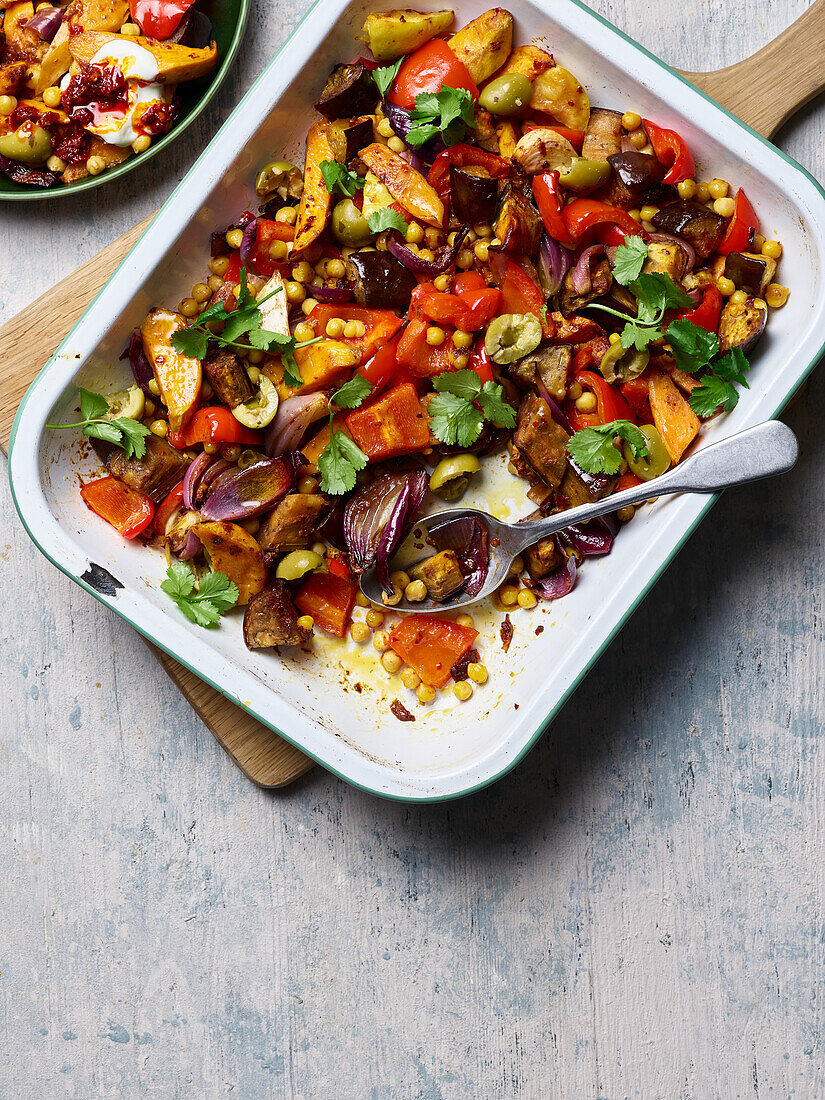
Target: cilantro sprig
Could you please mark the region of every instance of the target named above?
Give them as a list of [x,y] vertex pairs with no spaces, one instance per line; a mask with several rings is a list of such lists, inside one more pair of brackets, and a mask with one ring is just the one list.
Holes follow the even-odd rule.
[[438,135],[446,146],[451,146],[462,140],[468,128],[474,128],[474,102],[470,93],[465,89],[458,89],[445,85],[436,93],[421,93],[415,97],[415,104],[410,117],[414,124],[405,139],[409,145],[418,148]]
[[142,458],[145,453],[145,438],[150,432],[149,428],[135,419],[125,417],[110,419],[106,417],[109,407],[105,397],[83,388],[79,388],[82,421],[69,424],[48,424],[44,426],[51,429],[80,428],[83,434],[109,442],[123,449],[127,458]]
[[[279,354],[285,369],[284,380],[291,387],[300,386],[301,379],[293,354],[296,349],[318,342],[321,337],[297,344],[292,336],[260,328],[263,319],[259,306],[283,290],[279,286],[258,301],[249,289],[245,267],[241,267],[237,305],[234,310],[227,311],[223,302],[215,303],[204,310],[192,324],[173,333],[171,339],[172,347],[181,354],[198,359],[206,358],[210,340],[222,347],[236,348],[245,351],[266,351]],[[211,322],[223,322],[221,334],[213,334],[206,325]],[[241,336],[246,336],[246,342],[241,341]]]
[[187,564],[181,561],[174,561],[167,571],[167,579],[160,584],[161,590],[171,597],[182,613],[193,622],[202,627],[213,627],[225,612],[236,605],[239,598],[238,588],[225,574],[218,572],[211,572],[202,577],[196,589],[195,574]]
[[321,491],[329,495],[341,495],[354,489],[357,472],[367,465],[368,457],[346,433],[333,427],[335,411],[359,407],[372,390],[372,385],[366,378],[357,374],[330,396],[329,407],[330,439],[318,459]]
[[568,453],[585,472],[592,474],[615,474],[619,472],[624,457],[614,444],[614,438],[618,437],[628,443],[635,458],[646,457],[649,453],[648,441],[643,432],[628,420],[616,420],[606,424],[583,428],[573,434],[568,441],[567,446]]
[[367,220],[371,232],[375,234],[392,229],[396,229],[404,235],[408,228],[408,223],[399,212],[390,207],[384,207],[369,213]]
[[331,195],[337,190],[345,197],[354,197],[357,191],[364,188],[365,179],[339,161],[321,160],[320,167],[327,190]]
[[732,349],[730,353],[712,363],[712,373],[703,375],[701,384],[693,390],[689,398],[689,404],[698,417],[708,418],[720,406],[728,413],[738,404],[739,396],[734,384],[750,388],[744,374],[749,368],[749,363],[739,347]]
[[405,58],[402,56],[390,65],[381,67],[376,69],[371,72],[371,76],[377,87],[382,100],[386,99],[387,93],[389,89],[394,81]]
[[515,409],[505,400],[503,387],[489,380],[482,385],[477,374],[467,368],[453,372],[442,372],[432,380],[437,395],[430,399],[428,406],[432,432],[442,443],[464,447],[472,445],[479,437],[482,431],[485,419],[502,429],[515,427],[516,418]]

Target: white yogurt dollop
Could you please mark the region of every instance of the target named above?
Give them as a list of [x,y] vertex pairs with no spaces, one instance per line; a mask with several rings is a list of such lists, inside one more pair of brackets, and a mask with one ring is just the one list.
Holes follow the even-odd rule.
[[[158,72],[157,64],[151,52],[136,44],[116,40],[112,40],[101,47],[91,59],[91,64],[116,64],[127,80],[128,106],[124,109],[107,110],[92,104],[88,106],[95,118],[85,128],[108,144],[123,147],[132,145],[142,134],[134,128],[136,108],[156,102],[166,103],[164,84],[155,82]],[[138,117],[144,112],[140,111]]]

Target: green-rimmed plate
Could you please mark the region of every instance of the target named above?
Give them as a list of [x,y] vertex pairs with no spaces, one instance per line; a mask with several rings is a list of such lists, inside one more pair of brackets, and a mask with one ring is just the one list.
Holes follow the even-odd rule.
[[73,183],[47,188],[38,188],[18,184],[0,173],[0,201],[24,201],[36,199],[53,199],[98,187],[121,177],[138,167],[176,140],[204,110],[223,82],[238,50],[245,28],[249,11],[249,0],[199,0],[198,7],[212,22],[212,38],[216,41],[218,53],[218,66],[211,72],[200,79],[179,84],[176,93],[179,104],[177,118],[172,128],[157,140],[144,152],[132,156],[121,164],[94,177],[90,176]]

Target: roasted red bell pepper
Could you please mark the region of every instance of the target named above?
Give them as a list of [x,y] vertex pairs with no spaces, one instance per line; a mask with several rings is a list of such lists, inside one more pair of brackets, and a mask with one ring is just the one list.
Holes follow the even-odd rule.
[[452,165],[458,168],[473,166],[484,168],[491,178],[499,179],[508,175],[510,168],[510,161],[479,148],[463,143],[458,143],[443,150],[435,159],[427,177],[431,186],[441,195],[449,189],[449,170]]
[[559,313],[553,312],[552,319],[555,327],[554,342],[576,345],[581,345],[605,336],[605,331],[599,324],[590,318],[580,315],[572,314],[564,317]]
[[501,303],[497,314],[534,314],[541,320],[544,337],[550,338],[554,335],[555,325],[546,308],[543,292],[533,278],[518,264],[500,254],[491,255],[491,263],[493,270],[500,282],[501,294]]
[[574,243],[563,216],[564,204],[559,185],[560,173],[554,170],[533,176],[532,188],[545,230],[550,237],[564,245],[572,247]]
[[564,208],[562,215],[565,226],[569,235],[575,242],[580,243],[585,236],[591,230],[597,229],[601,226],[616,225],[627,234],[647,236],[641,226],[626,212],[616,207],[597,200],[585,198],[576,198]]
[[467,89],[474,99],[478,99],[478,89],[465,65],[450,49],[447,43],[440,39],[433,39],[404,59],[387,98],[390,102],[409,110],[414,107],[416,96],[426,92],[437,93],[444,86]]
[[321,336],[325,335],[327,322],[333,318],[340,318],[346,321],[361,321],[365,327],[365,335],[360,337],[336,337],[340,342],[349,346],[359,357],[361,363],[365,364],[397,333],[403,322],[393,311],[382,309],[374,309],[358,306],[339,306],[320,304],[315,306],[305,320],[315,334]]
[[479,331],[499,312],[501,297],[500,289],[488,287],[481,276],[474,272],[469,274],[477,278],[459,282],[464,276],[458,276],[454,282],[452,293],[437,291],[433,283],[421,283],[413,292],[408,316],[415,320],[427,319],[438,324],[446,324],[467,332]]
[[470,627],[429,615],[404,617],[391,631],[389,639],[391,648],[411,667],[416,671],[424,684],[438,688],[443,687],[449,679],[452,667],[472,646],[478,632]]
[[[270,248],[277,241],[288,243],[294,240],[294,226],[268,219],[259,218],[257,223],[256,236],[248,261],[249,266],[260,275],[268,278],[277,270],[284,270],[291,265],[286,255],[283,261],[276,261],[270,255]],[[239,254],[233,252],[233,258]]]
[[729,222],[725,237],[716,251],[721,255],[726,255],[735,251],[748,251],[754,235],[759,229],[759,222],[754,209],[741,188],[737,192],[734,201],[734,212]]
[[261,445],[263,433],[245,427],[233,416],[230,410],[222,406],[207,406],[197,410],[186,427],[180,432],[169,431],[167,438],[170,444],[179,451],[199,443],[208,444],[239,444],[251,446]]
[[346,426],[349,434],[371,461],[379,462],[400,455],[424,451],[429,445],[429,420],[412,383],[404,383],[392,389],[370,405],[355,410],[346,417]]
[[717,333],[724,301],[722,294],[715,285],[711,284],[705,288],[700,302],[695,308],[679,311],[676,315],[676,319],[685,319],[698,326],[702,327],[711,333]]
[[354,605],[358,587],[357,582],[353,576],[342,577],[328,571],[328,573],[313,573],[296,594],[294,601],[300,611],[311,616],[316,624],[325,630],[341,638],[345,637],[347,625]]
[[613,491],[618,492],[635,487],[642,484],[642,479],[633,474],[628,472],[620,477],[615,483]]
[[130,0],[129,7],[132,19],[141,29],[146,37],[161,41],[169,38],[177,28],[186,12],[196,0]]
[[127,486],[112,476],[108,476],[86,484],[81,488],[80,495],[90,509],[113,526],[125,539],[132,539],[139,535],[151,524],[155,511],[153,502],[149,497]]
[[183,494],[183,480],[170,491],[156,510],[153,522],[153,532],[156,537],[161,537],[165,534],[167,524],[177,510],[182,506]]
[[662,180],[664,184],[674,185],[695,176],[695,163],[691,152],[684,140],[676,131],[658,126],[643,118],[643,124],[657,159],[669,170]]
[[585,130],[567,128],[560,126],[549,119],[545,122],[538,112],[533,112],[531,117],[523,121],[522,127],[525,134],[537,128],[553,130],[572,144],[578,153],[581,152],[585,135]]
[[396,356],[399,366],[407,368],[414,378],[427,378],[452,369],[450,354],[451,342],[446,340],[438,346],[431,346],[426,342],[427,322],[422,320],[412,320],[407,325],[399,341]]
[[602,376],[588,370],[575,370],[573,377],[583,388],[589,390],[595,395],[597,402],[597,411],[593,413],[583,413],[576,409],[574,401],[566,401],[566,414],[574,432],[589,426],[609,423],[615,420],[625,419],[635,423],[636,419],[630,407],[620,393],[613,389]]
[[371,385],[371,396],[376,396],[386,388],[399,371],[399,367],[396,356],[397,348],[400,338],[400,334],[394,337],[380,348],[370,360],[358,368],[356,373],[364,377]]
[[327,557],[327,568],[330,574],[346,579],[352,577],[352,572],[344,559],[331,553]]
[[477,345],[470,357],[468,364],[468,368],[477,374],[482,384],[493,381],[492,364],[483,340],[479,340]]
[[620,384],[620,389],[622,396],[630,406],[638,422],[645,424],[652,423],[652,414],[649,402],[649,388],[647,378],[643,375]]

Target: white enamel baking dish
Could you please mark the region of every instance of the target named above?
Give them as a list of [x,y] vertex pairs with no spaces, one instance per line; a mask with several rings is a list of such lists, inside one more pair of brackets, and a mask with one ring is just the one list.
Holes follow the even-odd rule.
[[[574,593],[557,603],[513,615],[516,636],[506,657],[498,639],[499,617],[481,609],[475,616],[491,681],[464,704],[448,694],[433,707],[417,707],[396,679],[385,674],[370,647],[339,649],[320,640],[317,654],[288,660],[244,648],[239,613],[209,632],[191,625],[158,589],[166,568],[164,557],[127,543],[84,508],[77,491],[78,479],[100,471],[70,434],[43,430],[46,421],[68,421],[78,383],[96,390],[118,388],[128,375],[117,359],[128,334],[154,303],[174,303],[203,272],[211,232],[253,201],[249,190],[257,168],[277,154],[299,159],[312,105],[332,64],[358,54],[353,40],[369,6],[357,0],[325,0],[314,7],[240,104],[30,388],[16,417],[10,454],[11,481],[16,507],[32,539],[55,565],[173,657],[338,775],[378,795],[412,801],[449,799],[474,791],[501,776],[523,757],[712,504],[712,499],[689,496],[664,500],[642,512],[621,534],[610,557],[586,563]],[[576,0],[559,0],[546,4],[512,0],[517,43],[540,39],[586,86],[593,104],[633,109],[683,133],[695,153],[701,177],[722,176],[744,186],[757,208],[765,234],[783,241],[782,278],[793,287],[787,307],[773,315],[738,408],[705,435],[719,438],[777,414],[810,371],[825,347],[825,193],[806,172]],[[103,566],[124,586],[111,595],[80,579],[92,562]],[[524,500],[496,483],[490,501],[500,514],[527,511]],[[389,702],[398,695],[411,706],[417,721],[401,724],[389,712]],[[472,0],[457,12],[460,26],[488,6]]]

